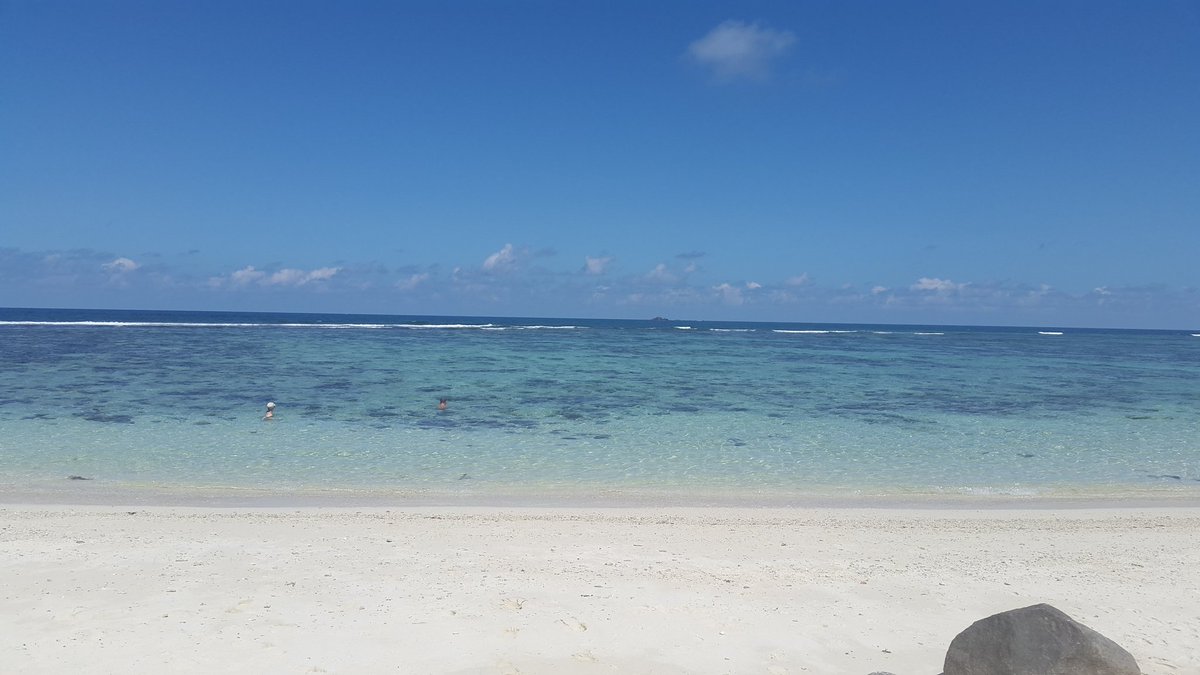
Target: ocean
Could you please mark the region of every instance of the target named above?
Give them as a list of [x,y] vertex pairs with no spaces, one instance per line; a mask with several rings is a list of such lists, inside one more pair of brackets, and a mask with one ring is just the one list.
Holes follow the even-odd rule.
[[[0,314],[0,489],[9,501],[212,503],[243,500],[267,503],[550,503],[777,504],[864,500],[1191,499],[1200,498],[1200,333],[1056,328],[804,324],[689,321],[26,309],[1,309]],[[268,400],[276,403],[274,420],[262,420]]]

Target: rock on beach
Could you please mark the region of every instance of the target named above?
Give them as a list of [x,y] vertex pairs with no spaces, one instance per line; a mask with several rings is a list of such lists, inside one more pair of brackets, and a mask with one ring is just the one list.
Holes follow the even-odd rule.
[[949,647],[944,664],[944,675],[1140,675],[1141,671],[1132,655],[1114,642],[1050,605],[1039,604],[993,615],[976,622],[956,636]]

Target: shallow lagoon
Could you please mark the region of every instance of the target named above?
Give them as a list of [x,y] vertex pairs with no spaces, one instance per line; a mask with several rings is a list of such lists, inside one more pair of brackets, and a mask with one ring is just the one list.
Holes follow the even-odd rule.
[[[76,490],[67,475],[94,479],[87,487],[186,492],[227,489],[291,493],[334,490],[343,493],[582,497],[622,492],[690,499],[718,495],[775,501],[815,496],[1007,495],[1012,496],[1200,495],[1200,339],[1187,332],[528,319],[28,310],[0,310],[0,482],[13,489]],[[266,400],[278,402],[276,421],[261,421]],[[448,411],[435,409],[440,397],[451,399]]]

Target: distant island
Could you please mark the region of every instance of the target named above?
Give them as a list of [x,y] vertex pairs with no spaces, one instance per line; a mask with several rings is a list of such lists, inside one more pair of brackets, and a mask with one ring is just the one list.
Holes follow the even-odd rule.
[[658,316],[655,317],[651,319],[651,321],[660,322],[667,322],[672,321],[669,319],[664,317]]

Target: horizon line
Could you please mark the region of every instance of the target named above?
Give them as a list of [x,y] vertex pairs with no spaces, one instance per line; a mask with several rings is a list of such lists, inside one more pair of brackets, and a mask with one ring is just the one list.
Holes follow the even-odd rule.
[[668,322],[674,324],[722,324],[836,326],[937,327],[941,328],[1000,329],[1062,329],[1096,331],[1166,332],[1193,332],[1197,329],[1175,328],[1142,328],[1087,326],[1060,324],[1031,325],[1023,324],[960,324],[865,322],[711,319],[691,319],[669,318],[661,316],[636,318],[624,317],[605,317],[463,314],[411,314],[364,312],[303,312],[268,310],[133,309],[127,308],[48,307],[0,307],[0,311],[58,311],[103,312],[182,313],[231,314],[252,314],[286,316],[348,316],[371,317],[417,317],[455,319],[467,318],[480,319],[515,319],[593,321]]

